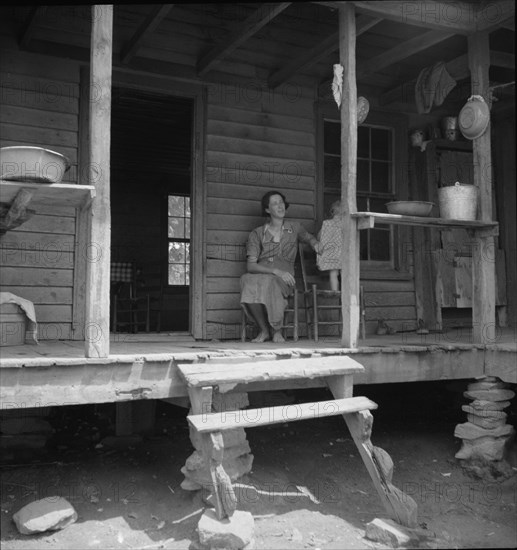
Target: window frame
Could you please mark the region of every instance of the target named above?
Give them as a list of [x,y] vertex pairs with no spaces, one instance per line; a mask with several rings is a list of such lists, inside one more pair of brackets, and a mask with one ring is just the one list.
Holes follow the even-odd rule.
[[[393,200],[408,200],[408,125],[407,116],[403,114],[379,111],[371,109],[364,124],[373,127],[390,128],[393,136],[392,169]],[[391,261],[360,260],[361,278],[375,277],[399,279],[406,279],[411,278],[408,262],[408,255],[402,243],[411,242],[411,236],[410,227],[390,225]],[[317,182],[324,182],[324,120],[340,122],[340,114],[335,102],[321,101],[316,104],[315,112],[316,120],[316,202],[317,225],[320,226],[326,215],[324,211],[324,201],[325,185]],[[336,196],[341,197],[339,188]]]
[[[189,261],[180,265],[188,265],[188,283],[182,285],[180,284],[171,284],[169,281],[169,267],[171,263],[169,260],[169,246],[171,242],[175,242],[188,243],[190,248],[192,243],[192,198],[190,194],[173,192],[169,191],[166,195],[165,206],[165,250],[164,255],[165,259],[164,282],[164,287],[168,293],[176,293],[173,291],[181,292],[190,287],[192,283],[192,259],[190,250],[188,255]],[[174,216],[169,215],[169,197],[179,197],[188,198],[190,206],[189,209],[190,217],[183,216],[182,218],[190,221],[189,238],[169,237],[169,219]]]

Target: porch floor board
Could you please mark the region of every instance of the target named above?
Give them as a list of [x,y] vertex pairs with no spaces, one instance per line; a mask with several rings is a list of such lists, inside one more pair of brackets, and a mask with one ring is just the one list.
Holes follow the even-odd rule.
[[[317,360],[323,356],[339,365],[345,356],[352,356],[365,370],[354,375],[354,385],[463,379],[471,379],[484,376],[497,376],[506,382],[517,383],[517,339],[514,329],[502,329],[493,344],[484,345],[472,343],[470,330],[462,329],[441,334],[418,335],[414,333],[401,333],[383,336],[370,336],[360,341],[357,349],[341,348],[339,337],[322,339],[318,343],[304,338],[296,342],[254,344],[250,342],[232,341],[196,341],[185,334],[112,334],[111,355],[102,359],[84,357],[84,341],[43,341],[36,345],[12,346],[2,347],[0,351],[0,396],[4,408],[44,406],[50,404],[75,404],[113,402],[141,399],[165,399],[188,396],[187,389],[177,367],[182,364],[201,363],[224,364],[292,359]],[[246,384],[246,391],[302,388],[300,381],[271,381]],[[308,380],[303,387],[317,387],[323,384],[320,380]]]

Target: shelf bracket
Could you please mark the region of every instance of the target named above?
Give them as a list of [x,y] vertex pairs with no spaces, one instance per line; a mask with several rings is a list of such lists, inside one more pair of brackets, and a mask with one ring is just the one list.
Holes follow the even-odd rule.
[[35,211],[27,208],[33,196],[32,192],[26,189],[22,188],[18,192],[10,206],[2,204],[0,210],[0,233],[1,235],[5,234],[8,230],[12,230],[27,221],[34,215]]

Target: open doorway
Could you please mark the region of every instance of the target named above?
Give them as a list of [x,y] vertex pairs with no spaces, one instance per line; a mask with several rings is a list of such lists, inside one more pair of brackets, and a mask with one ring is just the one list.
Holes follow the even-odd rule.
[[[192,186],[192,137],[193,103],[190,99],[114,87],[112,105],[111,144],[111,260],[116,266],[130,264],[134,269],[133,292],[140,296],[149,297],[149,331],[190,331],[190,205]],[[146,323],[140,323],[128,330],[133,332],[147,330]],[[117,284],[117,293],[123,284]]]

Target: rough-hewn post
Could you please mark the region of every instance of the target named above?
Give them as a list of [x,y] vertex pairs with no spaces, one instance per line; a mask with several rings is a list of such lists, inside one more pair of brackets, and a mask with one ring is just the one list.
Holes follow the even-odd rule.
[[111,224],[110,213],[110,130],[111,110],[113,5],[93,5],[92,10],[92,19],[90,73],[89,162],[90,183],[95,185],[96,196],[92,203],[90,211],[90,233],[87,253],[88,257],[86,275],[86,306],[85,351],[86,357],[107,357],[109,353],[110,271]]
[[[494,246],[494,237],[476,233],[472,254],[472,271],[473,287],[472,291],[473,339],[474,343],[487,343],[494,342],[496,332],[495,323],[495,272],[496,252]],[[478,213],[478,220],[487,221],[492,221],[492,173],[490,124],[486,131],[479,137],[473,140],[474,183],[478,189],[479,196]],[[487,32],[473,34],[468,37],[468,56],[471,75],[471,89],[473,95],[481,95],[490,106],[489,77],[490,54],[489,45],[489,37]]]
[[359,234],[356,221],[351,218],[351,214],[357,212],[356,195],[357,121],[357,98],[355,53],[356,38],[355,10],[352,2],[347,2],[339,5],[339,57],[343,70],[342,99],[340,108],[341,118],[341,196],[343,207],[344,232],[342,260],[341,283],[343,329],[341,342],[343,347],[355,348],[357,345],[360,313],[359,306]]

